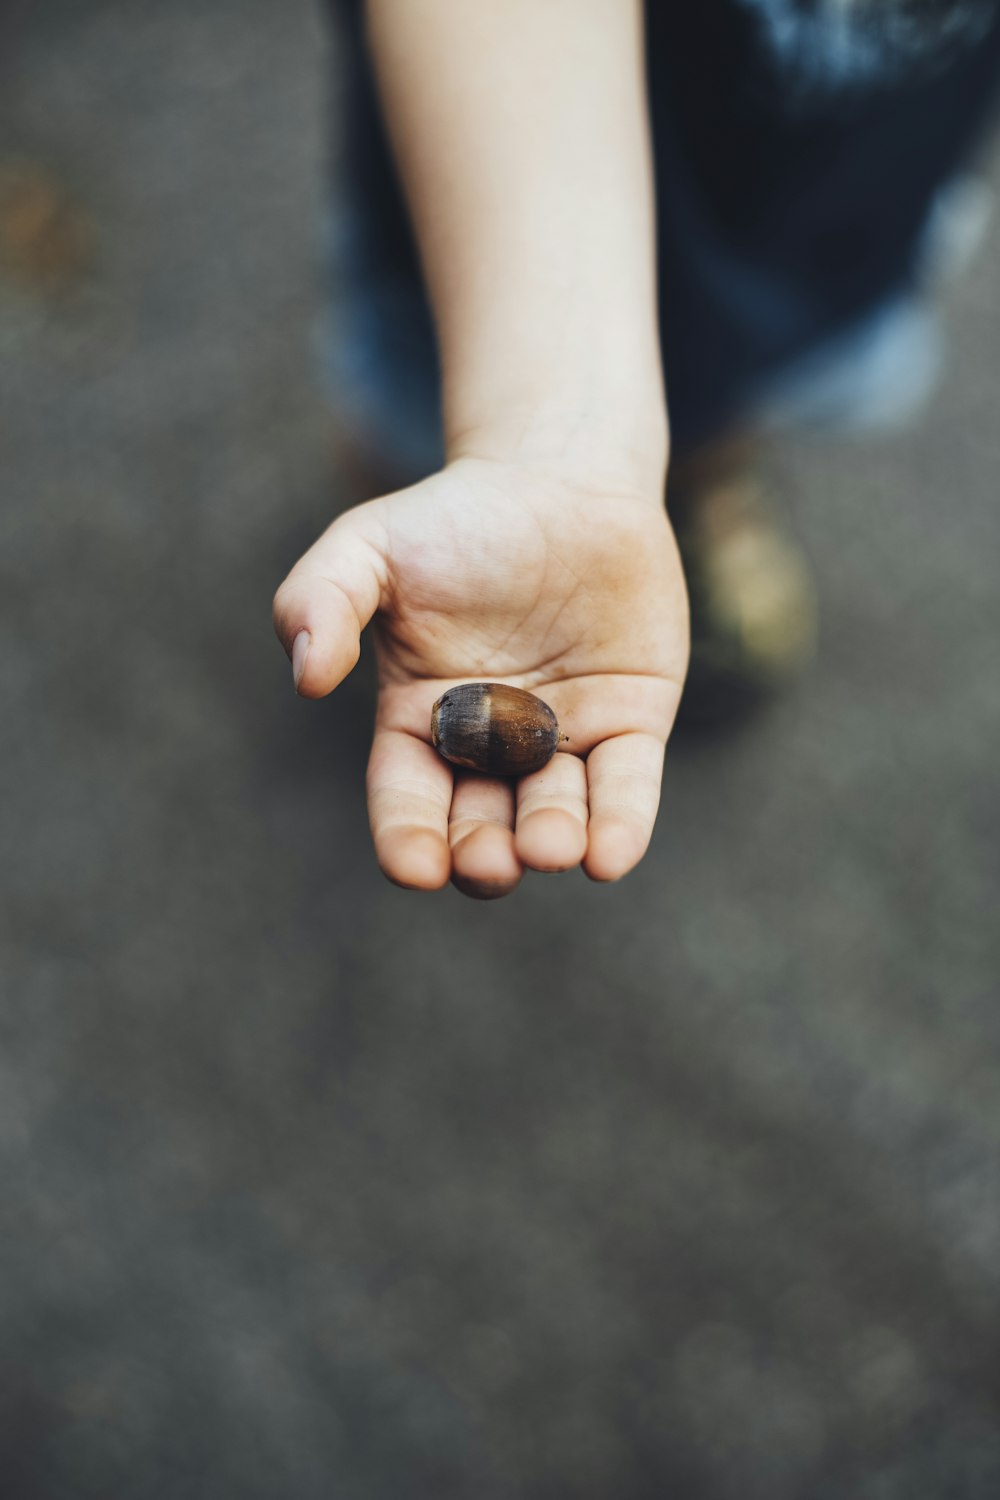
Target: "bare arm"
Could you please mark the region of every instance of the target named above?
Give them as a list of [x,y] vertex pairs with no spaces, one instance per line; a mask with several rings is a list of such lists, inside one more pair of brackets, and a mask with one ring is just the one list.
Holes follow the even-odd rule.
[[443,364],[446,433],[449,457],[468,451],[565,458],[618,468],[627,459],[654,488],[662,481],[666,455],[666,425],[656,321],[652,198],[640,4],[626,0],[369,0],[369,31],[388,123],[410,204],[436,318]]
[[[503,895],[526,869],[562,871],[580,864],[596,880],[618,879],[643,856],[656,815],[664,751],[687,664],[687,617],[683,579],[663,505],[667,428],[657,336],[652,208],[639,5],[633,0],[368,0],[371,47],[434,307],[443,363],[447,464],[440,474],[342,515],[298,563],[275,597],[275,621],[304,696],[319,697],[333,690],[357,660],[360,632],[375,616],[380,692],[367,789],[372,833],[382,870],[401,885],[433,890],[451,879],[471,896]],[[569,738],[545,768],[514,783],[453,769],[429,745],[431,704],[450,686],[469,680],[500,680],[532,690],[551,704]]]

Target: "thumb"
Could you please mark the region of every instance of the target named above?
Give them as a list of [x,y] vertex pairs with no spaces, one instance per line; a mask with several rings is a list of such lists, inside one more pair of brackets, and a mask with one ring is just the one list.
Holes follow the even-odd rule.
[[367,504],[340,516],[298,562],[276,592],[273,605],[274,628],[292,662],[296,690],[307,698],[320,698],[331,692],[354,668],[360,653],[360,635],[378,607],[384,592],[386,568],[379,529]]

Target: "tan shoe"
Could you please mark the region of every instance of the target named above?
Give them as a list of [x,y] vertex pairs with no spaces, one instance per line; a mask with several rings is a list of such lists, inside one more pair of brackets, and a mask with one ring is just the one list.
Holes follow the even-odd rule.
[[783,530],[762,483],[750,469],[721,459],[685,466],[668,486],[668,502],[686,572],[691,606],[692,656],[680,717],[690,725],[715,726],[738,720],[793,681],[815,656],[817,629],[816,592],[806,560],[793,539]]

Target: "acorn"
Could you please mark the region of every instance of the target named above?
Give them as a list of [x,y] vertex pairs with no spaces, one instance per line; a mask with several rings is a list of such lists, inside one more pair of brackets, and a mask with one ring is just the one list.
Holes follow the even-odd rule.
[[495,776],[523,776],[541,769],[551,759],[560,741],[569,737],[561,734],[555,714],[541,699],[522,689],[495,683],[466,683],[449,690],[432,706],[431,737],[440,754],[451,763]]

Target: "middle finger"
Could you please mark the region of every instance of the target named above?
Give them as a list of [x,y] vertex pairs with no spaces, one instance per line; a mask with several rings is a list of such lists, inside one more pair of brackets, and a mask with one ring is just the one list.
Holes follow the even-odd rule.
[[523,866],[515,851],[513,834],[515,811],[513,788],[509,782],[475,773],[457,772],[449,820],[449,838],[452,854],[452,881],[463,894],[479,899],[491,899],[508,894],[520,882]]

